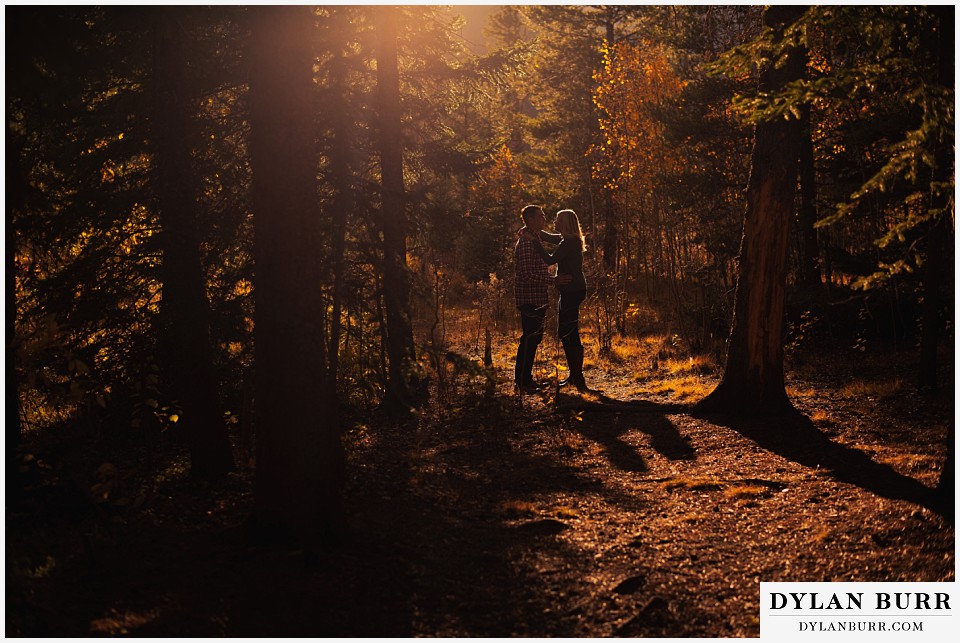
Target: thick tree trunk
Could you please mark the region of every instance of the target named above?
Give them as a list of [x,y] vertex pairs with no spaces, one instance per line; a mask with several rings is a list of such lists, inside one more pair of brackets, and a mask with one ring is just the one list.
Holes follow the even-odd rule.
[[[733,320],[724,374],[718,387],[699,404],[700,410],[715,410],[740,414],[779,413],[792,408],[785,391],[783,364],[784,315],[789,228],[797,185],[799,150],[799,121],[791,118],[761,122],[757,125],[747,192],[746,214],[740,252],[738,278]],[[760,73],[760,91],[774,91],[788,81],[801,78],[803,71],[803,58],[795,49],[788,52],[781,66],[770,65]],[[802,7],[772,6],[765,13],[764,24],[781,30],[803,14]]]
[[[922,283],[923,287],[922,328],[920,352],[919,387],[935,395],[940,391],[937,371],[937,354],[942,323],[940,311],[942,302],[941,295],[944,280],[945,242],[953,233],[951,229],[952,213],[947,211],[951,200],[945,193],[929,204],[936,216],[927,231],[925,242],[925,261]],[[937,83],[945,88],[954,89],[954,59],[953,55],[955,34],[954,7],[939,6],[931,8],[939,23],[938,41],[930,45],[935,46],[938,58]],[[936,164],[933,173],[933,183],[954,184],[954,150],[952,141],[937,141],[935,145],[934,156]]]
[[416,357],[410,314],[408,267],[406,261],[405,208],[401,130],[401,113],[397,45],[398,8],[385,6],[375,8],[378,41],[377,54],[377,68],[381,178],[383,191],[381,219],[384,252],[383,283],[389,365],[387,389],[387,406],[395,410],[410,407],[412,397],[411,386],[413,381]]
[[[944,243],[955,236],[954,213],[947,210],[948,199],[934,205],[943,210],[933,227],[927,259],[927,277],[924,282],[924,311],[923,334],[921,341],[920,385],[935,391],[939,390],[939,381],[937,375],[937,352],[940,336],[940,316],[939,303],[946,260]],[[953,89],[955,85],[955,8],[951,6],[936,6],[931,8],[938,19],[938,80],[940,85]],[[948,514],[952,515],[955,507],[955,463],[956,441],[955,424],[951,423],[947,441],[947,455],[936,490],[939,499]],[[941,141],[936,150],[936,175],[939,180],[954,185],[955,167],[953,141]]]
[[314,19],[311,7],[253,7],[251,11],[250,92],[250,156],[253,175],[254,247],[256,274],[255,342],[256,440],[256,517],[258,525],[309,545],[343,536],[345,525],[340,493],[344,465],[335,393],[326,384],[324,320],[320,220],[316,186],[318,155],[314,122],[312,38]]
[[14,139],[8,119],[6,130],[6,145],[5,149],[6,179],[5,262],[6,349],[6,375],[5,388],[6,402],[5,435],[6,497],[8,506],[17,505],[22,487],[19,472],[18,456],[22,435],[16,357],[16,336],[15,332],[17,312],[16,293],[17,250],[16,235],[13,224],[15,213],[26,204],[26,182],[20,161],[20,150]]
[[941,319],[942,289],[944,265],[944,247],[945,237],[949,234],[945,217],[940,215],[928,229],[925,244],[925,259],[922,282],[923,292],[921,341],[920,342],[919,389],[933,395],[938,394],[940,389],[938,374],[938,350],[940,337]]
[[225,423],[218,401],[212,351],[209,342],[209,309],[206,297],[197,220],[196,181],[193,173],[189,134],[193,128],[186,78],[188,73],[183,28],[175,11],[160,8],[156,13],[156,48],[154,54],[156,105],[154,129],[156,160],[157,200],[161,225],[160,239],[162,251],[162,334],[160,343],[165,359],[165,380],[181,410],[179,424],[187,438],[191,454],[191,473],[209,478],[222,476],[233,468],[233,460]]
[[821,285],[821,278],[819,266],[819,252],[817,232],[815,225],[817,220],[816,199],[817,192],[811,124],[811,109],[809,105],[804,105],[801,110],[800,145],[800,194],[799,219],[801,243],[800,262],[800,279],[807,286],[812,287]]

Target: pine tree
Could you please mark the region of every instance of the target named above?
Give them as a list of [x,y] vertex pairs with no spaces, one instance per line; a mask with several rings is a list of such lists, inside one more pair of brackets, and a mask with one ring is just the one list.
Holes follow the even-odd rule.
[[316,175],[319,159],[314,126],[313,55],[314,15],[309,7],[259,7],[251,10],[250,85],[250,154],[252,167],[256,273],[255,364],[257,430],[256,511],[258,525],[313,546],[321,540],[342,538],[345,526],[339,490],[344,468],[336,394],[326,384],[323,283],[320,236],[321,222],[316,193]]

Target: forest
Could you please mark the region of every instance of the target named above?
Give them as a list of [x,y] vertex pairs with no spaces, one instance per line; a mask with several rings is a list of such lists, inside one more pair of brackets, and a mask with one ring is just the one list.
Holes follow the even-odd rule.
[[[5,6],[6,636],[758,637],[758,583],[770,581],[955,581],[954,276],[954,6],[569,5]],[[586,293],[575,323],[583,344],[576,367],[558,333],[558,288],[551,287],[530,390],[514,378],[525,330],[518,309],[522,209],[539,204],[554,231],[562,209],[579,216]]]

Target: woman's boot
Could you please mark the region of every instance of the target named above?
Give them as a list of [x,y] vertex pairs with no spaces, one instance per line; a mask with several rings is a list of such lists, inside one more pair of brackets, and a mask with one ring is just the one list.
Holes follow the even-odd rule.
[[570,374],[569,381],[574,384],[578,390],[582,392],[588,390],[583,373],[583,368],[584,350],[582,345],[571,350],[573,359],[568,362],[570,369]]
[[561,385],[566,384],[573,384],[580,391],[584,391],[588,389],[582,372],[584,353],[583,344],[577,345],[570,343],[564,343],[564,351],[569,371],[569,375],[567,379],[561,382]]

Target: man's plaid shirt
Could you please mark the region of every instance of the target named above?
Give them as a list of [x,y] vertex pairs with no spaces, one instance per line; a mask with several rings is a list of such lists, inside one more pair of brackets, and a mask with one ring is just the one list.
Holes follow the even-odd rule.
[[533,241],[521,236],[518,241],[515,248],[515,293],[516,305],[533,304],[539,307],[548,305],[548,296],[549,274],[547,265],[536,251]]

